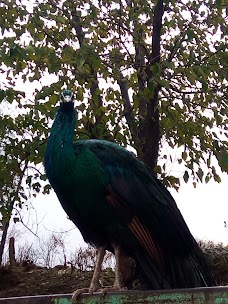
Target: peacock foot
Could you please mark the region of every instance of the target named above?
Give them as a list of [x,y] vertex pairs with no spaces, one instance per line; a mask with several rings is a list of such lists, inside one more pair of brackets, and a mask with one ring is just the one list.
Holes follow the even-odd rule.
[[81,294],[84,293],[89,293],[89,288],[79,288],[81,289],[77,289],[77,290],[73,292],[72,298],[73,302],[76,302]]
[[74,292],[73,293],[72,298],[73,302],[77,302],[78,299],[81,294],[85,293],[89,293],[91,296],[94,292],[102,290],[101,289],[101,285],[99,283],[97,284],[91,284],[89,288],[84,288],[78,289]]
[[113,292],[126,291],[127,289],[127,287],[119,286],[114,286],[116,285],[108,287],[103,288],[99,291],[101,291],[101,296],[106,296],[104,295],[108,292]]

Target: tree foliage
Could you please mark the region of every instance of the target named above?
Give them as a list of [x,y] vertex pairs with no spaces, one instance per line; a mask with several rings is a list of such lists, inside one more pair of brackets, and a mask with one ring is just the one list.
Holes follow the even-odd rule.
[[[2,84],[0,92],[1,107],[0,136],[1,140],[0,163],[0,182],[3,190],[0,207],[3,215],[8,209],[4,207],[29,200],[27,193],[46,192],[50,189],[48,185],[39,181],[46,178],[37,166],[42,162],[46,141],[61,89],[65,87],[71,88],[75,91],[79,116],[79,126],[78,138],[103,138],[134,147],[140,159],[159,175],[167,186],[179,187],[181,177],[186,183],[190,177],[194,185],[198,182],[207,182],[212,178],[218,182],[221,180],[216,169],[216,161],[222,170],[228,172],[227,133],[227,66],[226,40],[227,36],[225,4],[224,0],[180,0],[176,1],[148,0],[117,0],[59,1],[47,0],[41,1],[3,0],[0,6],[1,37],[0,42]],[[169,173],[168,163],[175,161],[178,171],[183,172],[182,176]],[[4,108],[7,103],[11,111],[10,115]]]

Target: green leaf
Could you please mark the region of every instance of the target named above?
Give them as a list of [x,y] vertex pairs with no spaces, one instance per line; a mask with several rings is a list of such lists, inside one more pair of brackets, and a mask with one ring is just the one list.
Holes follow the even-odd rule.
[[149,80],[148,84],[148,88],[153,95],[154,91],[154,90],[156,86],[154,82],[151,80]]
[[186,151],[185,151],[183,152],[182,153],[182,159],[185,161],[186,160],[188,155]]
[[45,36],[43,32],[39,32],[38,37],[39,40],[42,41],[44,40]]
[[204,92],[207,92],[208,90],[208,85],[206,81],[202,81],[202,88]]
[[56,16],[56,20],[61,23],[64,23],[66,20],[66,18],[62,16]]
[[222,151],[219,155],[219,164],[221,168],[222,171],[228,172],[228,152],[226,151]]
[[195,36],[195,34],[193,30],[192,29],[188,29],[187,34],[188,40],[191,41]]
[[161,166],[157,165],[154,169],[155,172],[159,174],[161,174],[162,170],[161,171]]
[[15,223],[16,223],[20,221],[21,220],[17,217],[13,217],[14,224]]
[[202,183],[202,181],[204,173],[202,169],[200,167],[197,173],[196,171],[196,174],[199,178]]
[[56,94],[52,94],[49,99],[50,103],[55,105],[58,100],[59,100],[59,96]]
[[189,179],[189,175],[188,171],[185,171],[184,176],[183,174],[183,178],[185,182],[186,183],[187,183]]
[[218,174],[214,174],[214,180],[219,183],[221,182],[221,179],[219,175]]
[[2,101],[3,100],[5,96],[5,92],[2,90],[0,90],[0,101]]
[[157,82],[163,87],[169,89],[170,87],[170,81],[168,80],[163,79],[159,79]]
[[44,181],[48,180],[47,179],[47,178],[46,174],[42,174],[44,175],[40,175],[40,179]]
[[81,55],[79,56],[77,56],[76,61],[77,67],[80,68],[84,65],[85,61],[85,58]]
[[208,174],[205,178],[205,183],[208,183],[210,179],[210,176]]
[[161,69],[159,63],[156,63],[152,65],[151,70],[154,76],[156,75],[160,75]]

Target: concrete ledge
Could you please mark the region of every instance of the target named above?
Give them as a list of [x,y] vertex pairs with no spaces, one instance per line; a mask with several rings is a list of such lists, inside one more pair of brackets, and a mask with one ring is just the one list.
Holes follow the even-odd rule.
[[[228,286],[224,287],[197,288],[193,289],[172,290],[152,291],[130,291],[114,293],[107,293],[104,297],[99,293],[95,293],[94,295],[82,294],[77,302],[79,304],[228,304]],[[30,296],[22,297],[4,298],[0,298],[0,304],[72,304],[71,298],[71,294],[60,294],[56,295],[50,295]]]

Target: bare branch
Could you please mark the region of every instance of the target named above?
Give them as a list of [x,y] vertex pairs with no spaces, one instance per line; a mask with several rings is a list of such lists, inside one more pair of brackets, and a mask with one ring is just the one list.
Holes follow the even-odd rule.
[[39,238],[38,235],[33,232],[24,222],[21,215],[19,210],[15,207],[13,208],[17,213],[17,214],[19,217],[21,224],[30,232],[35,236],[38,238]]

